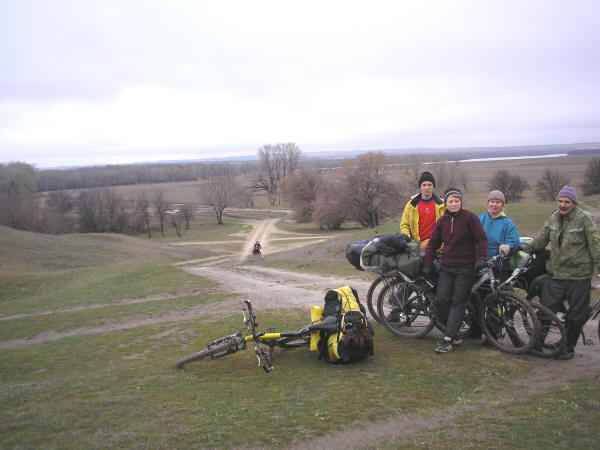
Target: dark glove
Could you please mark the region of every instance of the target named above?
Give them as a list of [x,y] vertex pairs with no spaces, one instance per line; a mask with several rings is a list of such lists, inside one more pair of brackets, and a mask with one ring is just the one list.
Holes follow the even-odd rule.
[[483,260],[480,259],[476,261],[475,264],[474,268],[477,273],[486,267],[486,262]]
[[431,276],[432,272],[432,266],[424,266],[422,269],[422,273],[424,277],[428,278]]

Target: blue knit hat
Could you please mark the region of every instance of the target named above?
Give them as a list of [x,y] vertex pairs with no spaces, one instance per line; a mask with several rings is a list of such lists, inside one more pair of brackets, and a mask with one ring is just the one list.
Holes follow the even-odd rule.
[[572,187],[568,186],[564,186],[559,192],[556,198],[558,201],[558,198],[563,197],[569,198],[571,200],[575,203],[577,203],[576,193],[576,189]]

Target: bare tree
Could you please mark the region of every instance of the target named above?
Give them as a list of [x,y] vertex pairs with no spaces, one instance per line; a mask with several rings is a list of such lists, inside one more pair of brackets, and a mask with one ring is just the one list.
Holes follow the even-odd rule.
[[76,202],[79,215],[79,228],[81,232],[88,232],[99,233],[104,231],[103,226],[103,207],[102,194],[100,189],[91,189],[82,191],[79,194]]
[[73,209],[73,201],[70,195],[63,191],[49,192],[47,203],[48,208],[58,213],[65,214],[69,212]]
[[36,209],[32,195],[36,190],[36,175],[34,167],[26,163],[17,162],[6,164],[0,164],[0,223],[15,228],[28,230],[31,229],[35,221],[33,215]]
[[365,227],[374,227],[379,225],[384,218],[389,217],[399,212],[403,203],[406,199],[401,193],[405,191],[399,181],[386,176],[384,169],[389,163],[388,159],[382,152],[376,153],[371,152],[359,156],[352,160],[345,161],[336,172],[336,177],[343,188],[335,200],[344,206],[347,218],[358,222]]
[[452,187],[459,188],[465,192],[469,191],[470,179],[466,171],[460,164],[459,162],[450,163],[442,159],[432,164],[431,170],[436,181],[436,191],[442,193]]
[[491,190],[500,190],[504,193],[507,204],[508,202],[521,200],[523,192],[528,188],[528,183],[525,179],[517,175],[512,175],[506,170],[498,170],[492,177],[487,187]]
[[170,223],[174,228],[178,237],[181,238],[181,228],[185,219],[184,218],[184,212],[180,209],[175,210],[168,210],[167,214]]
[[251,188],[254,192],[259,191],[265,191],[267,194],[272,205],[278,200],[278,190],[280,181],[288,175],[294,172],[300,160],[301,154],[300,148],[295,143],[279,144],[273,145],[264,145],[258,152],[261,169],[259,176],[252,183]]
[[416,184],[418,184],[418,180],[423,170],[424,158],[422,154],[411,154],[406,156],[405,160],[406,168],[406,175]]
[[137,196],[136,201],[136,213],[141,219],[145,225],[147,230],[148,237],[150,240],[152,236],[151,231],[151,217],[150,202],[146,196],[146,195],[142,193]]
[[226,176],[213,177],[209,178],[207,182],[204,186],[201,192],[204,202],[212,208],[216,215],[218,224],[223,224],[223,213],[225,209],[231,205],[237,187],[234,175],[224,175]]
[[569,178],[563,173],[558,170],[554,170],[549,168],[545,168],[542,178],[537,181],[536,186],[536,194],[539,199],[545,201],[553,201],[556,197],[561,188],[569,183]]
[[312,221],[315,209],[317,196],[322,186],[322,177],[319,171],[312,170],[299,170],[287,176],[281,183],[281,191],[284,196],[289,202],[294,212],[294,220],[301,223],[308,223]]
[[160,226],[160,230],[162,237],[165,237],[164,230],[164,224],[166,216],[166,213],[169,207],[169,201],[165,197],[164,192],[158,190],[153,193],[152,202],[153,206],[159,220]]
[[180,210],[182,217],[185,222],[185,230],[189,230],[190,226],[190,222],[193,218],[194,213],[192,205],[186,203],[181,206]]
[[314,211],[312,216],[314,221],[318,224],[321,229],[325,228],[331,230],[338,230],[344,222],[350,218],[348,209],[342,199],[343,198],[344,186],[341,179],[332,178],[323,184],[319,190],[319,194],[315,202]]
[[588,164],[584,175],[584,179],[583,190],[585,195],[591,195],[600,193],[600,158],[597,157],[590,159],[589,164]]

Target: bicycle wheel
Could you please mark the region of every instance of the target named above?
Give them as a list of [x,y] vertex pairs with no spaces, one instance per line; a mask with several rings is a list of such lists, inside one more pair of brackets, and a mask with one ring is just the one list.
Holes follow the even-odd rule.
[[429,332],[434,327],[433,308],[430,300],[418,285],[402,280],[395,280],[384,287],[377,300],[378,314],[382,324],[392,333],[400,337],[415,338],[423,336]]
[[220,340],[213,344],[209,344],[206,349],[179,360],[176,364],[176,368],[180,368],[189,363],[195,361],[210,357],[214,359],[237,351],[237,346],[243,342],[244,338],[240,336],[235,336],[230,339]]
[[563,352],[566,342],[566,329],[563,322],[550,309],[539,303],[535,302],[529,303],[533,308],[541,326],[540,337],[539,341],[531,348],[530,353],[542,357],[554,357]]
[[367,304],[368,310],[372,318],[381,324],[381,321],[376,310],[376,304],[382,285],[385,281],[383,277],[380,277],[373,281],[368,290],[367,295]]
[[480,313],[480,321],[484,332],[489,341],[501,351],[512,354],[522,354],[527,352],[538,342],[540,335],[540,324],[532,307],[527,302],[511,292],[499,291],[494,294],[490,294],[484,299]]

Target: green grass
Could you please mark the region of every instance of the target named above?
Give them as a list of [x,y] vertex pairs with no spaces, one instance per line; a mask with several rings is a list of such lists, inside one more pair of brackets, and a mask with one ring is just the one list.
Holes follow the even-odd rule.
[[78,328],[88,328],[99,327],[119,323],[126,319],[138,319],[151,318],[174,312],[182,313],[193,310],[206,303],[225,300],[223,295],[187,295],[172,298],[114,305],[106,304],[91,309],[64,311],[58,314],[47,314],[16,318],[1,322],[0,335],[0,342],[5,340],[26,338],[47,331],[61,332],[72,330],[74,326]]
[[583,449],[596,448],[600,438],[599,416],[600,412],[600,393],[596,379],[586,378],[531,397],[516,399],[507,402],[500,399],[490,402],[487,410],[474,409],[461,413],[452,424],[446,424],[396,439],[388,440],[370,448],[465,448],[465,443],[474,448],[564,448]]
[[[510,203],[505,206],[504,211],[515,222],[520,236],[527,236],[534,237],[542,227],[550,215],[556,208],[555,203],[541,202],[525,202],[521,203]],[[483,205],[472,209],[474,213],[479,214],[487,210],[487,206]]]
[[[173,369],[173,363],[179,358],[198,350],[211,339],[238,330],[242,325],[238,314],[215,323],[177,322],[91,336],[77,336],[18,350],[3,351],[0,360],[0,400],[3,406],[0,416],[0,429],[5,447],[83,448],[92,447],[239,447],[244,445],[286,447],[290,442],[323,435],[349,425],[348,416],[339,412],[352,410],[352,422],[357,426],[368,421],[416,411],[429,414],[438,408],[451,406],[468,393],[474,400],[492,393],[495,387],[530,370],[528,362],[489,350],[454,352],[451,359],[433,356],[434,339],[399,340],[377,327],[376,355],[363,363],[351,366],[334,366],[320,360],[306,349],[279,351],[275,359],[276,370],[269,375],[257,368],[251,350],[214,361],[202,361],[188,365],[184,372]],[[295,329],[307,323],[308,311],[257,311],[260,321],[267,326]]]
[[0,315],[26,313],[98,303],[108,303],[125,299],[144,297],[152,295],[179,293],[214,285],[214,283],[161,261],[147,261],[145,262],[124,262],[115,264],[71,270],[59,273],[51,273],[36,275],[0,275]]
[[[195,220],[190,222],[190,230],[185,230],[183,226],[181,231],[182,237],[178,237],[173,227],[164,225],[165,237],[163,238],[159,230],[152,230],[152,239],[157,241],[178,242],[192,241],[196,240],[203,241],[238,240],[243,238],[235,234],[250,232],[253,226],[241,221],[225,220],[222,225],[217,224],[216,219],[212,220],[204,219],[206,220]],[[147,239],[147,234],[141,233],[135,237],[142,239]]]

